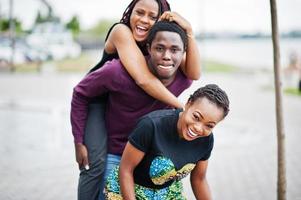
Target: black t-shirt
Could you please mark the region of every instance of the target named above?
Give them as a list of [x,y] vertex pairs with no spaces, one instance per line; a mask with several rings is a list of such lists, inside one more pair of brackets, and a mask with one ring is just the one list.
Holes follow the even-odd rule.
[[189,174],[199,160],[207,160],[210,156],[214,141],[213,133],[206,137],[198,138],[192,141],[187,141],[179,137],[177,130],[177,126],[180,110],[171,109],[169,110],[163,110],[155,111],[141,118],[129,138],[129,142],[135,147],[145,153],[144,157],[134,170],[134,182],[145,187],[159,189],[169,186],[173,181],[181,179]]

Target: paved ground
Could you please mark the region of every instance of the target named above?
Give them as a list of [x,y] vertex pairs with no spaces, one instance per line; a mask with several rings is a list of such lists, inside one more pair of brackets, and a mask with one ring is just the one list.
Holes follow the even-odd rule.
[[[44,74],[34,74],[20,75],[0,74],[0,152],[2,156],[0,160],[0,199],[11,200],[61,199],[68,200],[76,199],[77,169],[75,161],[69,121],[69,109],[72,86],[81,78],[81,74],[56,74],[50,71]],[[276,147],[275,109],[274,94],[272,88],[273,80],[271,75],[253,73],[251,74],[233,74],[229,75],[215,74],[204,75],[201,81],[195,82],[191,88],[181,96],[181,101],[186,101],[188,95],[197,87],[206,83],[217,83],[229,93],[231,104],[230,116],[215,129],[215,147],[211,157],[208,172],[208,178],[214,198],[218,200],[265,200],[276,199],[277,164],[276,155]],[[293,96],[284,96],[284,102],[287,166],[287,193],[288,199],[301,200],[301,163],[300,159],[301,151],[300,141],[301,137],[301,98]],[[188,199],[194,199],[190,189],[188,179],[185,182]]]

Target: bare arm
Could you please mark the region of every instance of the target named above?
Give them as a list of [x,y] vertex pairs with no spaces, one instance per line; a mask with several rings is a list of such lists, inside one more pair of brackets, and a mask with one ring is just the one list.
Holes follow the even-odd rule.
[[194,36],[192,28],[189,22],[184,18],[180,15],[178,13],[174,12],[166,11],[168,12],[164,12],[160,18],[160,20],[165,20],[174,21],[180,26],[184,29],[187,34],[188,38],[188,43],[186,53],[184,57],[180,66],[182,70],[189,79],[193,80],[197,80],[200,78],[201,74],[201,62],[200,53],[198,49],[197,42]]
[[208,163],[208,161],[199,161],[196,166],[193,170],[190,177],[191,184],[193,192],[197,200],[212,200],[211,195],[208,183],[206,178],[206,174]]
[[171,106],[178,108],[182,108],[183,106],[181,102],[163,85],[161,81],[152,74],[149,70],[145,59],[141,51],[137,45],[133,37],[132,33],[128,27],[122,24],[117,24],[113,29],[107,41],[111,48],[116,49],[123,64],[126,69],[131,76],[136,82],[139,87],[140,87],[147,93],[151,96]]
[[120,165],[120,170],[119,174],[120,180],[119,179],[121,192],[124,200],[135,200],[134,180],[133,176],[133,172],[135,168],[142,159],[145,153],[137,149],[132,145],[128,142],[123,153]]

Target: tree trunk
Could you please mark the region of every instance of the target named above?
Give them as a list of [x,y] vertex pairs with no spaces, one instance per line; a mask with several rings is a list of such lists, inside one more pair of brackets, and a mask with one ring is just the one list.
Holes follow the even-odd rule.
[[9,63],[11,72],[14,72],[15,70],[14,60],[15,48],[15,25],[13,17],[13,7],[14,5],[13,0],[10,0],[9,3],[9,35],[10,39],[11,53],[11,57]]
[[285,154],[285,137],[283,121],[282,102],[282,96],[280,70],[280,62],[279,39],[278,28],[277,11],[276,0],[270,0],[271,12],[272,35],[273,44],[274,66],[275,95],[276,101],[276,114],[277,130],[278,158],[277,184],[277,200],[286,200],[286,177]]

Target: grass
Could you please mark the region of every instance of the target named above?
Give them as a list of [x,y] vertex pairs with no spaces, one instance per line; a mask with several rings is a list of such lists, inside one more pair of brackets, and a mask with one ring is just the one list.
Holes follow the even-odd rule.
[[[284,88],[283,90],[283,94],[285,95],[300,96],[301,98],[301,92],[297,89],[299,88],[293,88],[289,87],[291,88]],[[271,91],[272,90],[274,91],[275,90],[274,85],[270,85],[272,86],[266,86],[262,87],[262,89]]]
[[[86,72],[92,68],[94,63],[92,59],[87,55],[83,54],[77,58],[60,60],[61,61],[48,61],[43,64],[49,64],[55,66],[57,71],[60,72]],[[203,68],[204,72],[209,73],[230,73],[239,71],[239,68],[235,66],[210,60],[206,60],[203,64]],[[24,64],[16,65],[16,72],[38,72],[40,68],[40,63],[26,63]]]
[[285,94],[293,95],[297,96],[301,96],[301,92],[297,89],[299,88],[285,88],[284,91]]
[[81,72],[86,71],[86,72],[93,67],[93,63],[91,59],[88,55],[83,54],[79,57],[74,59],[66,59],[59,61],[55,61],[54,63],[56,67],[57,65],[57,71],[62,72]]
[[239,71],[239,68],[236,66],[231,65],[214,61],[212,60],[206,60],[203,65],[204,67],[204,71],[208,73],[228,73],[235,72]]
[[36,72],[40,70],[41,64],[42,63],[36,62],[30,62],[32,63],[27,63],[19,64],[15,65],[15,72],[22,73]]
[[[42,64],[48,65],[49,64],[55,66],[56,70],[59,72],[86,72],[92,67],[93,63],[93,62],[89,56],[85,54],[83,54],[77,58],[69,58],[57,61],[47,61],[43,63],[35,62],[30,62],[22,64],[19,64],[15,65],[15,72],[20,73],[27,73],[38,72],[41,68]],[[9,69],[8,65],[7,68]]]

